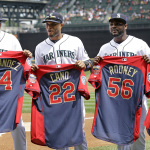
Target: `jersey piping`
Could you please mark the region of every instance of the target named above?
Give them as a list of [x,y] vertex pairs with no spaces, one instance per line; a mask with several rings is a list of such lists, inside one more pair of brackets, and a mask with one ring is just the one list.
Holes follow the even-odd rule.
[[[63,44],[66,40],[67,41],[69,37],[68,35],[67,39],[65,39],[61,44],[60,42],[59,49],[60,51],[60,47],[62,43]],[[62,62],[62,56],[61,58],[61,64]]]
[[[4,34],[0,41],[1,42],[3,40],[6,33],[4,31]],[[1,32],[2,32],[2,31],[1,30]]]
[[127,45],[132,41],[134,37],[123,47],[123,52],[125,47]]

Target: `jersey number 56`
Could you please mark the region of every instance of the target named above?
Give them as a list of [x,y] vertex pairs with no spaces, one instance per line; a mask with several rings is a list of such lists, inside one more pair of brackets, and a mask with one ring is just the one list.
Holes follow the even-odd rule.
[[[134,85],[134,82],[130,79],[125,79],[122,81],[121,82],[121,78],[117,78],[111,77],[109,78],[108,87],[107,94],[111,97],[115,97],[119,95],[119,91],[120,91],[122,92],[120,93],[123,99],[130,99],[132,96],[133,91],[132,88],[127,86],[127,85],[132,86]],[[120,88],[117,83],[119,83],[122,82],[122,85]],[[121,88],[121,90],[119,89]]]

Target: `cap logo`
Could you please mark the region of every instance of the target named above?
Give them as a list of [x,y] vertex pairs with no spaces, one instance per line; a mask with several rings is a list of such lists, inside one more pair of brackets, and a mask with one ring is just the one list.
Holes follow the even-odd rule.
[[50,21],[58,23],[62,23],[63,22],[63,18],[60,14],[56,13],[52,12],[54,13],[50,13],[42,22],[43,23]]
[[120,18],[120,13],[118,13],[117,16],[117,18]]
[[53,13],[50,13],[49,18],[56,18],[56,16],[53,16]]
[[50,18],[57,18],[54,16],[50,16]]

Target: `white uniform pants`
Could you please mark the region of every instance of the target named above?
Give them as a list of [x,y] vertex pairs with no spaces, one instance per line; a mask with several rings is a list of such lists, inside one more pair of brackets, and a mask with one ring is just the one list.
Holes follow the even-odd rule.
[[142,109],[140,123],[140,130],[139,137],[133,144],[127,145],[123,145],[125,146],[119,145],[117,146],[117,150],[144,150],[146,149],[145,142],[145,126],[143,124],[146,117],[147,111],[147,100],[145,95],[144,94],[142,105]]
[[11,132],[13,138],[15,150],[26,150],[26,139],[25,128],[22,120],[22,116],[19,123],[20,124],[18,124],[16,129],[12,131]]

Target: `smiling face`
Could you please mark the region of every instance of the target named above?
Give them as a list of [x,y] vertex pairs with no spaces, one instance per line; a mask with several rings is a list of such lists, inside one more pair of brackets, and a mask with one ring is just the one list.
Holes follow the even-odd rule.
[[110,21],[109,24],[109,30],[112,36],[115,37],[121,37],[125,35],[126,35],[127,24],[125,24],[121,21],[118,19],[114,19]]
[[53,22],[46,22],[46,28],[48,35],[49,36],[51,40],[59,40],[61,37],[61,29],[63,25],[64,24]]

